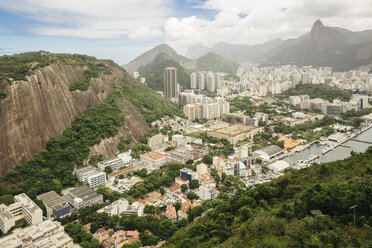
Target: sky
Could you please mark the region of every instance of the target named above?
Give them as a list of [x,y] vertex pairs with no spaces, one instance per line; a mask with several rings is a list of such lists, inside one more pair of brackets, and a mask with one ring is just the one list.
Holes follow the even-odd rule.
[[327,26],[336,26],[346,28],[353,31],[372,29],[372,0],[0,0],[0,55],[42,50],[54,52],[87,54],[98,58],[111,59],[120,64],[126,64],[142,53],[161,43],[167,43],[181,54],[185,55],[189,47],[195,44],[202,44],[209,47],[218,42],[225,42],[237,44],[253,44],[265,42],[277,38],[287,39],[295,38],[308,32],[315,21],[319,19]]

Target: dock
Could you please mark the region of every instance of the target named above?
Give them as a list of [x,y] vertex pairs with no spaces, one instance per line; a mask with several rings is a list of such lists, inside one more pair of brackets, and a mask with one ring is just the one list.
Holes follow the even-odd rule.
[[350,140],[363,143],[372,144],[372,142],[370,141],[359,140],[354,138],[351,138]]

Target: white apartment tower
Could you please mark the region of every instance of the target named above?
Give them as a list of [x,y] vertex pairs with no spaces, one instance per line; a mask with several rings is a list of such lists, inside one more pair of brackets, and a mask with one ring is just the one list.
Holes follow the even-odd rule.
[[214,74],[212,72],[208,72],[206,79],[206,83],[207,89],[208,91],[213,92],[216,90],[216,86]]
[[190,76],[190,81],[191,89],[196,89],[197,87],[197,74],[194,72],[192,72]]
[[204,90],[205,88],[205,75],[203,73],[199,73],[198,76],[198,89],[200,90]]

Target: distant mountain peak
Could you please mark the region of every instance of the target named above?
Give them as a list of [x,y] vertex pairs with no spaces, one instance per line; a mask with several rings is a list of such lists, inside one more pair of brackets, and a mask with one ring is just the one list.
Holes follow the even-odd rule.
[[320,21],[319,19],[315,21],[312,28],[315,29],[313,28],[322,27],[324,26],[321,20]]
[[323,39],[325,34],[325,28],[323,24],[320,20],[317,20],[313,25],[310,34],[310,41],[315,41],[317,42]]
[[174,60],[178,63],[185,63],[190,60],[178,54],[177,53],[174,49],[167,44],[163,43],[164,44],[160,44],[153,48],[147,51],[136,58],[129,63],[125,65],[124,66],[125,69],[130,72],[137,71],[140,67],[145,65],[151,63],[158,54],[163,53]]

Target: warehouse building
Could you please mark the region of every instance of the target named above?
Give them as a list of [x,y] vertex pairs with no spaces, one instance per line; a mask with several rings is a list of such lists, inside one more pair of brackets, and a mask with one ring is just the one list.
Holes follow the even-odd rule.
[[65,197],[69,204],[78,210],[83,208],[87,206],[91,206],[95,204],[102,203],[103,203],[103,197],[101,194],[97,194],[93,189],[85,185],[74,189],[69,192]]
[[70,206],[65,198],[60,196],[54,191],[49,191],[49,192],[39,195],[35,198],[42,201],[46,208],[47,214],[46,218],[47,217],[48,219],[53,218],[60,218],[69,215],[71,211]]

